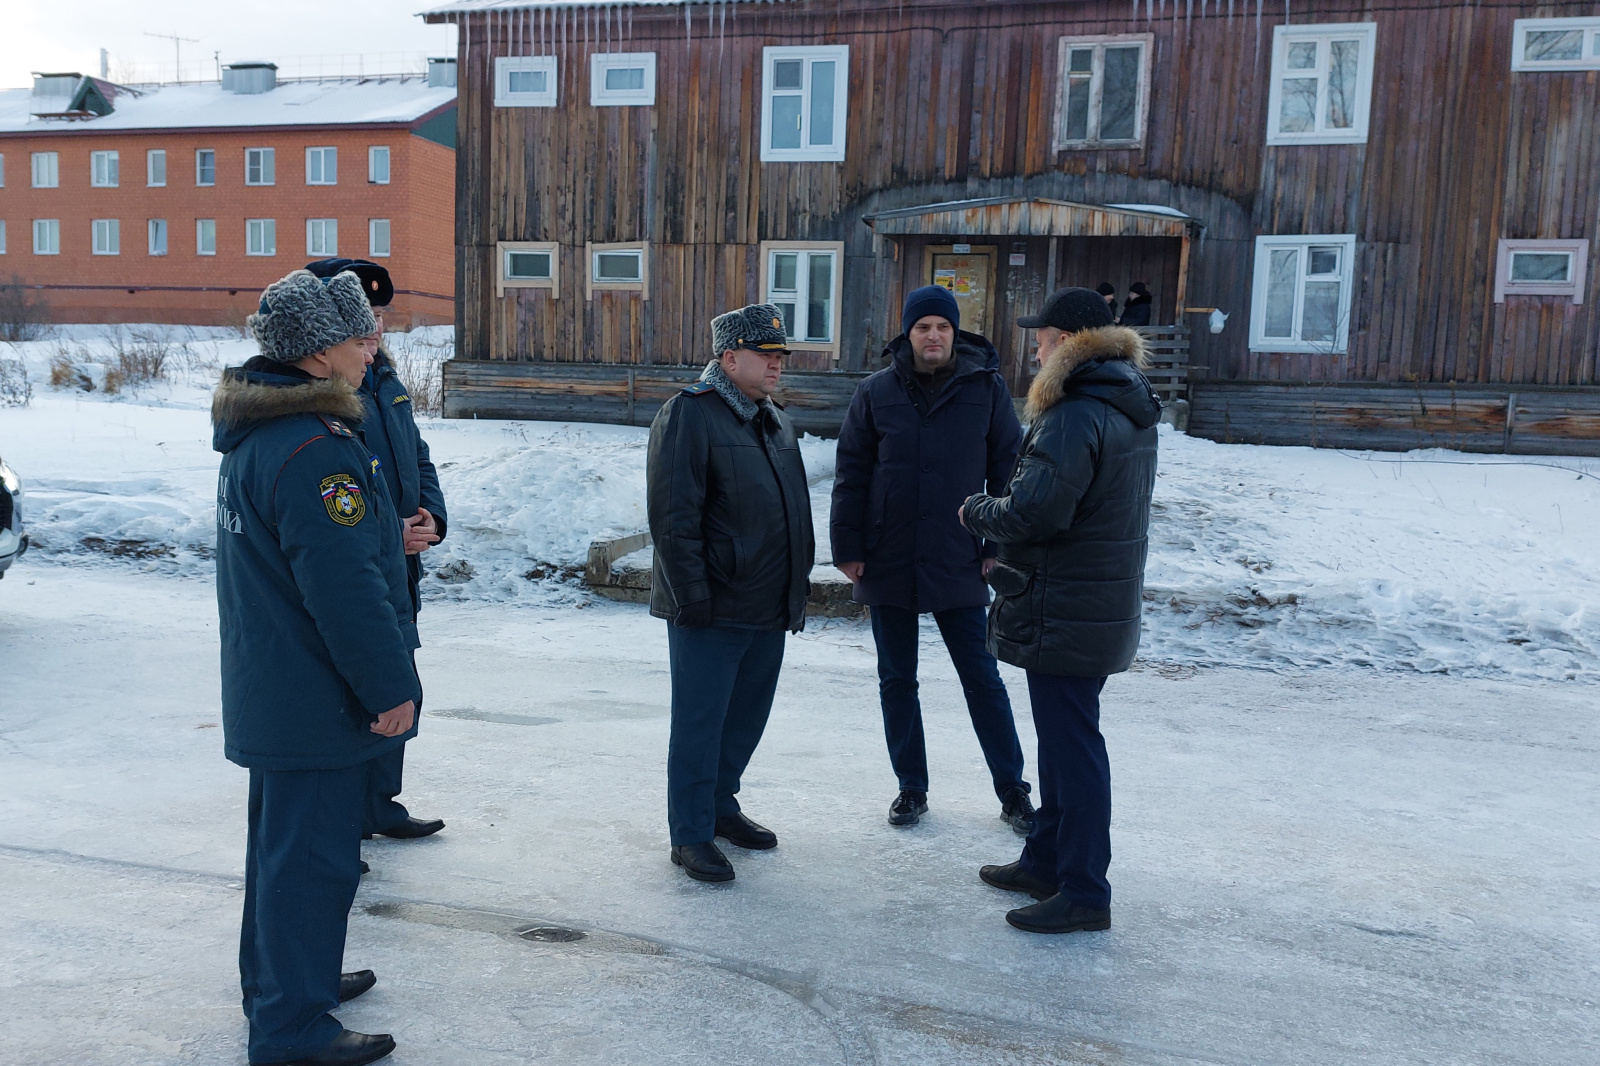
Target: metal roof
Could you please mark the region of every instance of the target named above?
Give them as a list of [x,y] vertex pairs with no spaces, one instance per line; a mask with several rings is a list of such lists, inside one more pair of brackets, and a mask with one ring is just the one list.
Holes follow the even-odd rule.
[[[689,4],[707,4],[712,0],[458,0],[419,12],[424,18],[502,11],[591,7],[668,7]],[[719,3],[734,4],[789,2],[788,0],[715,0]]]
[[1042,198],[992,197],[929,204],[881,211],[865,216],[862,221],[881,235],[1059,236],[1126,236],[1183,237],[1199,224],[1195,219],[1173,209],[1155,205],[1098,205]]

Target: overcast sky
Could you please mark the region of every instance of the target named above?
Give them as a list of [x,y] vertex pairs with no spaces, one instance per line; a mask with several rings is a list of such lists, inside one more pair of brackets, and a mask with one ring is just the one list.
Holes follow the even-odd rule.
[[[455,27],[425,25],[415,12],[438,5],[432,0],[77,0],[0,0],[0,88],[31,86],[30,71],[98,73],[100,48],[109,50],[112,76],[136,66],[144,76],[171,76],[174,60],[173,41],[148,37],[146,33],[175,34],[198,42],[181,44],[185,77],[214,76],[214,53],[220,52],[221,61],[263,59],[279,62],[284,76],[293,76],[297,65],[310,74],[320,62],[330,68],[341,63],[332,57],[345,53],[343,65],[354,66],[356,54],[400,53],[455,54]],[[288,65],[287,58],[329,56]]]

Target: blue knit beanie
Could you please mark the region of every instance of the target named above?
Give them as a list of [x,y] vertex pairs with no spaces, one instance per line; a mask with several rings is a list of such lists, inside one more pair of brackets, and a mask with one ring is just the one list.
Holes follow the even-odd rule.
[[902,315],[902,332],[907,334],[915,323],[925,316],[933,315],[947,319],[956,330],[960,329],[960,310],[953,294],[946,288],[935,284],[914,289],[905,299]]

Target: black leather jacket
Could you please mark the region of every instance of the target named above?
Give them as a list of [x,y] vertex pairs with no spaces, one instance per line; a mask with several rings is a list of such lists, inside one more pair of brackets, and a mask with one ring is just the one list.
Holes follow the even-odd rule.
[[791,422],[774,403],[763,403],[747,422],[710,385],[702,383],[669,398],[652,423],[647,462],[647,504],[654,549],[651,614],[673,620],[680,606],[710,599],[714,624],[799,632],[803,627],[815,546],[811,506],[804,467]]
[[1026,669],[1059,676],[1101,677],[1128,669],[1139,646],[1150,505],[1156,471],[1160,405],[1148,382],[1135,366],[1142,358],[1143,342],[1131,329],[1107,327],[1075,334],[1035,381],[1029,397],[1029,422],[1016,470],[1005,496],[974,495],[965,504],[965,524],[975,534],[1000,545],[990,582],[998,596],[989,617],[989,648],[999,659]]

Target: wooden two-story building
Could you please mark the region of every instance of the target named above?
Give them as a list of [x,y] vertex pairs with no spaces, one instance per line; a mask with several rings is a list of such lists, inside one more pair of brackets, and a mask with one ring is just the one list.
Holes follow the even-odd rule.
[[758,299],[783,307],[800,369],[849,372],[876,368],[907,288],[937,282],[955,290],[965,321],[998,343],[1014,391],[1030,376],[1027,336],[1010,324],[1058,285],[1147,282],[1169,339],[1190,344],[1193,432],[1225,440],[1393,447],[1437,444],[1488,450],[1600,450],[1598,279],[1588,261],[1600,219],[1600,7],[1590,3],[1304,0],[1293,5],[1206,0],[768,0],[761,2],[463,0],[424,16],[460,26],[456,254],[459,346],[446,406],[457,413],[530,413],[519,397],[555,375],[575,416],[646,418],[675,376],[660,368],[703,363],[713,314]]

